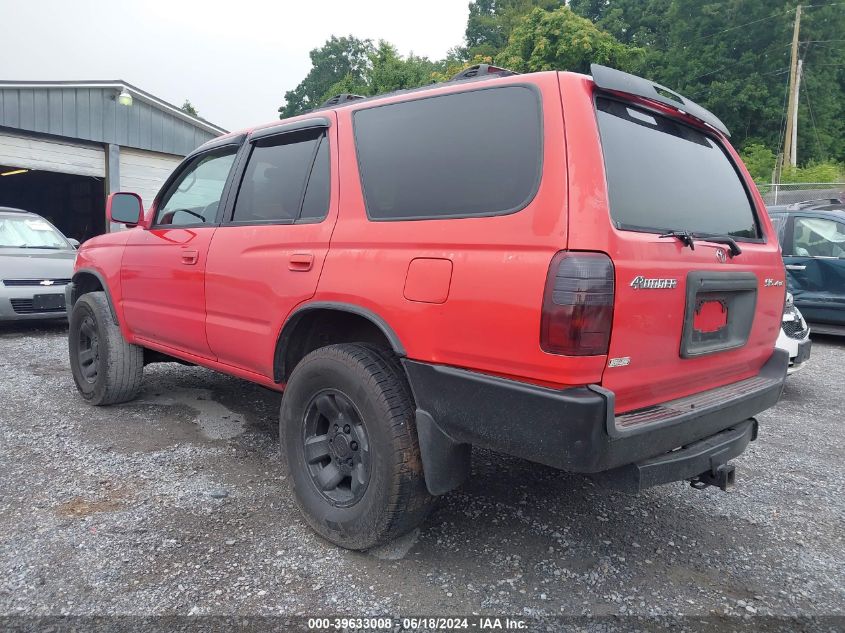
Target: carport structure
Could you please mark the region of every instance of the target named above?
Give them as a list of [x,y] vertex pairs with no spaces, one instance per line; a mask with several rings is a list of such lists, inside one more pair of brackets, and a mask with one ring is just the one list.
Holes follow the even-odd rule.
[[46,82],[0,81],[0,206],[19,207],[45,216],[69,237],[83,240],[108,230],[105,219],[105,198],[110,193],[123,190],[137,192],[148,206],[167,177],[184,156],[201,144],[225,132],[222,128],[182,110],[121,80],[108,81],[68,81]]

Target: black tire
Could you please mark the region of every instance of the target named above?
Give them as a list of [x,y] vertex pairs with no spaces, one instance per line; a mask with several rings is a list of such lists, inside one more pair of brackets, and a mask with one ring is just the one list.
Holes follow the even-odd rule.
[[[415,408],[409,385],[398,359],[390,352],[369,344],[353,343],[326,346],[310,353],[295,368],[285,389],[280,416],[280,436],[287,459],[297,504],[310,526],[329,541],[347,549],[365,550],[397,538],[418,526],[433,507],[434,499],[426,490],[415,424]],[[348,460],[347,475],[338,469]],[[306,438],[309,445],[309,461],[306,457]],[[324,448],[327,455],[316,457]],[[325,489],[336,481],[335,488]]]
[[114,323],[105,293],[99,291],[85,294],[75,302],[69,321],[69,355],[73,378],[80,393],[91,405],[108,405],[129,401],[136,397],[142,383],[143,369],[143,348],[125,342],[119,327]]

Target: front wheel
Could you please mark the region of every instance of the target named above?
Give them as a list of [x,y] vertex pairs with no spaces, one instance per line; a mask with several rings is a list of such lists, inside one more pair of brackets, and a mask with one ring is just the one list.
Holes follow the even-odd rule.
[[354,343],[327,346],[311,353],[296,366],[286,387],[281,408],[280,433],[293,482],[296,501],[307,521],[320,535],[339,546],[356,550],[368,549],[398,537],[419,525],[431,509],[434,499],[426,490],[416,432],[413,400],[402,368],[393,353],[371,345]]
[[143,349],[125,341],[118,325],[114,323],[105,293],[99,291],[85,294],[75,302],[69,321],[69,358],[73,377],[79,392],[85,400],[94,405],[109,405],[133,400],[140,388],[143,374]]

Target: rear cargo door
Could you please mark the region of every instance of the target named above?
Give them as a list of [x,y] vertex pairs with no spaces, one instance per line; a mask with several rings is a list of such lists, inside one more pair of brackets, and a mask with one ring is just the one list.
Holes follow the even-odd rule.
[[[752,377],[771,355],[784,302],[783,272],[776,239],[767,240],[753,197],[729,151],[718,138],[682,120],[617,98],[598,96],[593,107],[605,173],[607,206],[593,200],[584,205],[570,201],[570,250],[600,250],[609,254],[614,264],[616,285],[612,333],[602,385],[616,394],[616,413],[640,409]],[[733,238],[742,253],[735,253],[723,237]]]

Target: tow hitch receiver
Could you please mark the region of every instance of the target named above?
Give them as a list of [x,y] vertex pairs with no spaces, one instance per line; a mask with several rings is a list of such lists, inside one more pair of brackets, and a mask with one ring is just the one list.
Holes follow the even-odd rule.
[[710,486],[714,486],[726,491],[735,485],[735,466],[732,464],[722,464],[709,471],[707,471],[690,480],[690,485],[697,490],[702,490]]
[[728,462],[742,453],[750,442],[757,437],[757,420],[749,418],[711,436],[691,443],[659,456],[606,471],[593,474],[592,478],[600,485],[631,493],[636,493],[651,486],[676,481],[690,481],[693,488],[702,489],[712,485],[724,490],[733,486],[735,479],[735,466]]

